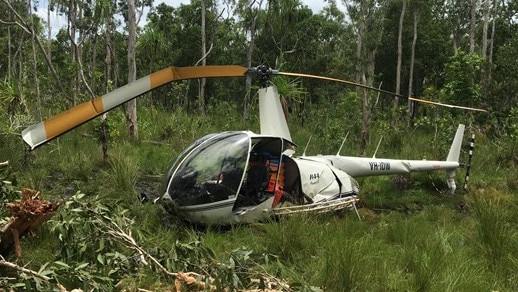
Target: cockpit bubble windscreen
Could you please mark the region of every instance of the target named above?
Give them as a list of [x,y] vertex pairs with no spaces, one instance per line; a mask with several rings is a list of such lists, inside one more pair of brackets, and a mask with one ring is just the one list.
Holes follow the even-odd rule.
[[230,133],[223,133],[198,145],[188,154],[185,157],[175,172],[168,187],[168,192],[172,199],[180,206],[187,206],[205,204],[226,200],[235,197],[242,182],[246,165],[250,144],[250,138],[246,133],[240,132],[234,132]]

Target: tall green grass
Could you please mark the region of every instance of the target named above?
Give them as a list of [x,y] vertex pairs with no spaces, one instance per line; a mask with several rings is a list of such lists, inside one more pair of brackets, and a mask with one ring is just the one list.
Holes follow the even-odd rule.
[[[125,118],[118,112],[110,113],[109,160],[104,162],[96,133],[95,121],[79,128],[29,154],[5,141],[1,141],[2,157],[11,160],[20,186],[37,188],[50,197],[62,198],[67,189],[83,191],[90,198],[98,197],[116,212],[122,208],[130,209],[128,214],[136,223],[133,231],[143,247],[153,252],[172,267],[171,259],[178,251],[177,243],[184,247],[195,241],[221,262],[228,261],[233,251],[242,248],[269,256],[269,261],[256,270],[284,279],[297,287],[318,287],[325,291],[518,291],[518,219],[516,191],[516,167],[499,157],[494,144],[485,136],[476,144],[469,193],[458,192],[452,196],[445,194],[444,173],[412,174],[403,178],[375,177],[360,179],[361,220],[353,213],[314,216],[306,215],[246,226],[237,226],[224,230],[193,230],[166,214],[158,205],[140,205],[135,187],[143,181],[148,182],[164,172],[175,155],[194,140],[208,133],[224,130],[259,129],[256,112],[248,121],[243,121],[238,105],[213,105],[208,116],[197,116],[178,110],[167,112],[152,108],[139,107],[140,140],[134,143],[125,138]],[[379,121],[373,125],[368,151],[372,155],[380,137],[384,136],[377,157],[420,159],[444,159],[456,127],[443,124],[437,129],[428,123],[406,129],[394,129]],[[344,118],[351,118],[346,110],[331,111],[315,107],[307,110],[314,119],[305,118],[303,125],[298,117],[291,116],[289,120],[295,142],[304,147],[310,135],[314,136],[306,154],[336,153],[346,132],[351,131],[341,154],[355,156],[358,152],[358,121],[344,122]],[[35,238],[24,238],[22,242],[28,256],[19,260],[21,264],[36,269],[45,262],[53,259],[64,260],[56,250],[57,240],[44,228],[45,235]],[[118,288],[130,290],[145,289],[164,290],[172,285],[170,279],[157,277],[157,271],[146,268],[128,271]],[[192,246],[192,260],[203,260],[198,246]],[[81,235],[80,240],[98,242],[93,233]],[[71,220],[72,215],[65,212],[54,219]],[[462,170],[457,173],[457,185],[461,185],[463,174]],[[512,141],[501,140],[498,147],[503,147]],[[11,159],[7,151],[17,151]]]

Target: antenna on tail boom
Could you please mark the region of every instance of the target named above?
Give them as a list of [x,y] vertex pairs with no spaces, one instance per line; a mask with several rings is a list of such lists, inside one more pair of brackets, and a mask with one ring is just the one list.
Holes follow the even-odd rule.
[[463,188],[464,191],[467,191],[470,173],[471,166],[473,153],[474,148],[475,134],[472,134],[470,140],[469,152],[468,157],[468,162],[466,165],[466,173],[465,180]]

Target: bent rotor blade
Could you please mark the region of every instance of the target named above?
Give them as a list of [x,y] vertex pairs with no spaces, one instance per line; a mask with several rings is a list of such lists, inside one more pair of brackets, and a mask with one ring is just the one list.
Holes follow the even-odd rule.
[[413,97],[408,97],[409,100],[424,103],[431,104],[448,107],[451,108],[455,108],[468,110],[482,112],[487,112],[487,110],[476,108],[461,106],[448,104],[431,101],[422,99],[418,99]]
[[306,74],[301,73],[281,72],[276,72],[276,74],[289,76],[304,77],[325,80],[343,83],[355,86],[362,88],[368,89],[387,94],[395,96],[402,98],[406,98],[413,101],[418,102],[443,106],[451,108],[455,108],[475,111],[482,112],[487,112],[486,110],[477,108],[468,107],[453,105],[425,100],[412,97],[408,97],[403,95],[373,87],[351,81],[334,78],[322,76]]
[[200,66],[198,67],[169,67],[153,73],[112,91],[104,95],[78,105],[45,121],[30,126],[22,131],[22,137],[32,150],[41,145],[114,108],[136,97],[156,88],[176,80],[181,80],[198,78],[221,77],[239,77],[244,76],[248,68],[240,66]]
[[279,72],[276,74],[290,76],[302,77],[318,79],[331,81],[343,83],[363,88],[377,91],[379,92],[388,94],[404,98],[404,96],[399,94],[373,87],[354,82],[346,80],[328,77],[322,76],[299,73],[283,72]]

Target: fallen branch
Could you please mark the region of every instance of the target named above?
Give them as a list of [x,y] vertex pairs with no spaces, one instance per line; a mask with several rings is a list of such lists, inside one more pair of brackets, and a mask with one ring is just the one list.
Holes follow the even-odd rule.
[[[146,251],[146,250],[139,246],[131,235],[131,232],[126,232],[118,225],[114,222],[111,222],[111,226],[107,226],[108,231],[107,229],[106,233],[112,236],[125,242],[127,246],[137,252],[142,262],[146,265],[148,264],[145,258],[147,258],[153,262],[163,273],[167,275],[175,278],[175,286],[177,292],[182,292],[182,283],[186,283],[188,285],[193,286],[199,289],[211,291],[215,291],[217,290],[216,286],[212,285],[207,286],[204,282],[199,281],[200,274],[193,272],[179,272],[175,273],[168,270],[155,258]],[[214,280],[210,278],[211,282]]]
[[0,166],[5,166],[9,164],[9,161],[3,161],[5,162],[0,162]]
[[[35,271],[18,265],[14,263],[6,261],[3,256],[0,255],[0,266],[3,266],[12,269],[16,270],[16,271],[31,275],[32,276],[43,280],[47,282],[51,282],[52,278],[44,275],[42,275]],[[58,288],[60,292],[64,292],[68,291],[64,286],[58,283],[59,284],[55,284],[57,288]]]
[[48,282],[49,281],[53,279],[49,277],[44,275],[41,275],[35,271],[26,268],[18,265],[14,263],[6,261],[3,256],[0,255],[0,266],[4,266],[15,270],[20,272],[25,273],[30,275],[41,279]]

